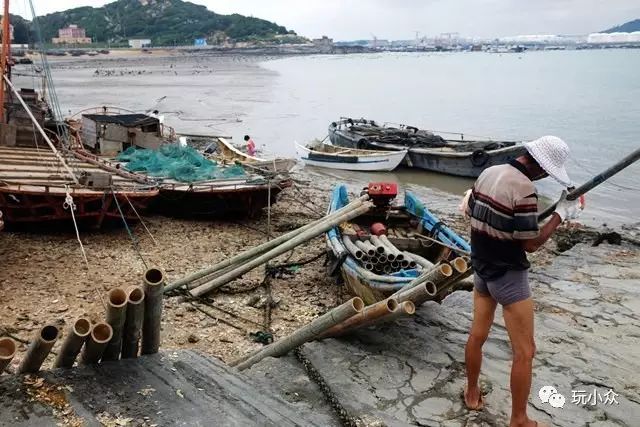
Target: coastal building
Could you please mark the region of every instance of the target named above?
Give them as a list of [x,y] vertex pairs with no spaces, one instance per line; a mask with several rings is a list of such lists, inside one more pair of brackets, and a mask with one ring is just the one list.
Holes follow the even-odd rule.
[[128,43],[131,48],[139,49],[149,47],[151,46],[151,40],[149,39],[130,39],[129,38]]
[[58,37],[52,39],[52,44],[90,44],[92,41],[90,37],[86,37],[86,33],[84,28],[79,27],[74,24],[67,26],[69,27],[58,29]]
[[324,53],[328,53],[332,52],[334,46],[332,38],[328,38],[327,36],[323,36],[322,38],[317,39],[313,39],[312,42],[315,48],[317,48],[320,52]]
[[194,46],[199,47],[203,47],[207,46],[207,40],[204,38],[198,38],[194,40]]
[[592,44],[613,44],[636,43],[640,43],[640,30],[635,32],[596,33],[590,34],[587,39],[587,43]]

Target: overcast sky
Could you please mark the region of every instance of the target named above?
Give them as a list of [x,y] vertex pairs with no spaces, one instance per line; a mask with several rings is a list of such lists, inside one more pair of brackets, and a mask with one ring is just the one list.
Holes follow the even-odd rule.
[[[434,36],[446,32],[458,32],[464,36],[491,37],[524,34],[583,34],[599,31],[630,20],[640,18],[640,0],[194,0],[191,2],[204,5],[213,11],[224,14],[237,13],[268,19],[308,37],[317,37],[325,34],[337,40],[369,38],[374,34],[380,39],[413,39],[417,30],[422,35]],[[75,7],[88,5],[97,7],[112,1],[90,0],[33,0],[38,15]],[[26,0],[12,1],[12,12],[31,17],[25,10]]]

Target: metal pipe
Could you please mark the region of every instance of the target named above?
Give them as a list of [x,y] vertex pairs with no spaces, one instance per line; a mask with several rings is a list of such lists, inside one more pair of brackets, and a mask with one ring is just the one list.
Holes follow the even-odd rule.
[[75,184],[80,184],[77,178],[62,156],[58,151],[48,136],[44,131],[41,126],[33,115],[28,106],[25,102],[20,94],[6,75],[3,75],[4,80],[14,93],[21,104],[30,118],[33,124],[42,136],[53,152],[58,161],[59,161],[66,170],[66,171]]
[[313,339],[328,329],[360,312],[364,309],[364,303],[360,298],[356,297],[333,309],[289,335],[273,343],[250,355],[231,364],[239,370],[243,370],[249,367],[267,357],[278,357],[287,353],[291,350]]
[[403,253],[394,246],[389,240],[386,235],[382,235],[378,237],[380,240],[389,251],[392,252],[397,260],[401,261],[405,258],[404,257]]
[[59,329],[54,325],[49,324],[40,329],[30,344],[26,354],[19,367],[17,372],[20,374],[27,373],[37,373],[57,340],[59,336]]
[[342,237],[342,241],[344,245],[347,249],[356,259],[360,260],[364,257],[364,252],[355,245],[348,236],[343,235]]
[[386,299],[366,307],[360,312],[340,323],[330,328],[318,336],[317,339],[321,339],[329,337],[334,337],[342,335],[348,331],[357,327],[362,324],[389,314],[393,312],[398,307],[398,303],[395,299]]
[[125,290],[121,288],[115,288],[109,291],[107,306],[106,321],[112,328],[112,337],[105,350],[102,356],[102,361],[119,360],[122,344],[122,336],[124,325],[126,319],[127,299],[127,294]]
[[364,266],[368,271],[374,271],[375,269],[373,264],[369,263],[365,263]]
[[383,267],[383,272],[388,275],[389,274],[393,272],[393,269],[391,265],[388,264]]
[[378,236],[374,235],[371,235],[370,237],[372,245],[376,248],[376,250],[379,254],[383,254],[387,251],[385,247],[380,240]]
[[425,258],[419,255],[406,251],[404,251],[403,254],[406,258],[427,270],[433,269],[434,265],[435,264],[431,262]]
[[91,332],[86,342],[78,363],[81,365],[86,365],[97,364],[101,359],[105,349],[112,337],[113,333],[111,326],[107,323],[103,322],[92,325]]
[[359,207],[339,217],[332,221],[321,224],[314,228],[310,229],[277,247],[272,249],[256,258],[254,258],[230,272],[191,290],[190,293],[194,296],[201,296],[210,292],[241,276],[247,272],[255,268],[276,257],[281,255],[329,230],[339,224],[359,216],[369,211],[371,205],[367,204]]
[[408,267],[409,269],[413,269],[417,268],[417,264],[414,260],[410,260],[409,262],[408,260]]
[[367,240],[363,241],[359,240],[355,242],[362,249],[371,257],[375,256],[377,253],[376,247],[375,247]]
[[91,331],[91,323],[89,319],[81,317],[77,319],[69,328],[66,336],[53,366],[55,368],[71,368],[73,365],[85,342]]
[[410,264],[410,261],[406,259],[403,259],[400,264],[402,265],[400,265],[402,269],[405,269],[409,268]]
[[123,332],[122,349],[121,356],[123,359],[128,358],[137,358],[139,349],[139,343],[142,333],[142,328],[144,316],[144,291],[142,287],[134,286],[129,289],[127,301],[126,317]]
[[17,351],[17,346],[16,342],[12,339],[8,337],[0,338],[0,376],[11,362],[15,355]]
[[397,258],[396,260],[392,261],[390,264],[392,271],[396,271],[399,270],[401,265],[399,260],[398,262]]
[[241,264],[261,254],[263,254],[305,232],[323,223],[332,221],[353,210],[361,206],[368,200],[369,196],[365,195],[340,209],[316,221],[310,223],[306,225],[237,255],[227,259],[212,266],[186,276],[166,286],[165,292],[169,292],[195,280],[202,278],[210,274],[227,267]]
[[161,322],[163,303],[163,289],[165,281],[165,276],[162,270],[155,268],[150,268],[145,273],[143,278],[145,299],[142,332],[141,355],[154,354],[158,352],[160,345],[160,336]]

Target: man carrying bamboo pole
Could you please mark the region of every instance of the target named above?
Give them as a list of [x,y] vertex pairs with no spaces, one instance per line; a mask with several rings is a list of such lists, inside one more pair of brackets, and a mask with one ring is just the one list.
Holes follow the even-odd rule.
[[529,263],[526,254],[536,251],[544,244],[563,221],[577,218],[583,209],[578,200],[568,201],[564,192],[550,220],[542,226],[538,226],[538,199],[533,181],[550,176],[568,188],[571,184],[564,165],[570,153],[567,144],[558,137],[546,136],[524,144],[528,153],[507,164],[490,167],[481,174],[463,203],[466,213],[471,219],[472,264],[474,269],[474,316],[465,352],[467,382],[464,392],[464,402],[470,410],[482,410],[483,399],[479,385],[479,377],[482,359],[482,347],[488,336],[494,317],[495,309],[499,302],[503,307],[503,313],[512,348],[513,358],[511,377],[512,410],[510,427],[532,427],[541,425],[527,417],[527,405],[531,387],[532,361],[535,353],[533,307],[528,278]]

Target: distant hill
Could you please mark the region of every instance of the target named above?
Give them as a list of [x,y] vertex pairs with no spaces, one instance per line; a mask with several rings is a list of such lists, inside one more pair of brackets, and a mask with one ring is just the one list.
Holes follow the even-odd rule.
[[603,31],[604,33],[625,32],[631,32],[640,31],[640,19],[636,19],[636,20],[631,21],[621,25],[611,28],[607,30]]
[[92,38],[94,42],[118,42],[133,38],[150,38],[155,45],[192,44],[195,38],[214,38],[221,40],[227,37],[236,41],[271,38],[276,35],[295,34],[284,27],[262,19],[247,17],[238,14],[228,15],[216,14],[203,6],[179,0],[119,0],[99,8],[87,7],[79,7],[38,17],[44,39],[48,42],[58,34],[58,29],[74,24],[86,29],[87,36]]

